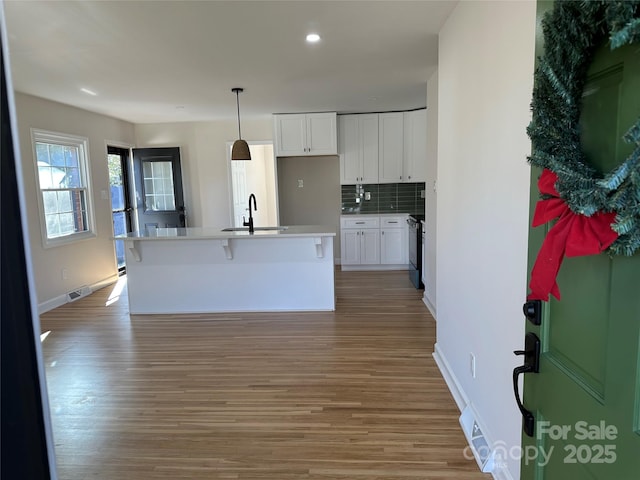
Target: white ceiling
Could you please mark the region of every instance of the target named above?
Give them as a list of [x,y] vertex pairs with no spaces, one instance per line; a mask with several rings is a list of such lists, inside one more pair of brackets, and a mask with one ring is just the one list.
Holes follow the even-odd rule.
[[[13,82],[15,90],[137,123],[200,121],[235,118],[236,106],[232,86],[246,89],[240,96],[241,118],[261,117],[277,113],[329,111],[356,112],[399,110],[425,107],[426,81],[437,65],[437,33],[457,2],[453,1],[107,1],[41,1],[4,0]],[[305,44],[305,35],[313,30],[323,37],[318,45]],[[80,92],[81,87],[97,92],[97,97]]]

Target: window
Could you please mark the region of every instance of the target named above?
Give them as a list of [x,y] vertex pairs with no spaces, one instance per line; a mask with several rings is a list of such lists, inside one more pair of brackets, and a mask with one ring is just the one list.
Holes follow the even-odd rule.
[[144,190],[145,198],[145,211],[176,211],[174,191],[172,161],[143,161]]
[[40,194],[39,200],[43,240],[46,247],[72,242],[81,238],[94,237],[93,216],[91,205],[88,153],[88,140],[85,138],[32,129],[32,135],[37,174],[36,176]]

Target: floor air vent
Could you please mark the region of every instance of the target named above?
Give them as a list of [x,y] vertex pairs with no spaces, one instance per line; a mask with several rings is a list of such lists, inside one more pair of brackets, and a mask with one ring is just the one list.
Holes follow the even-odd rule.
[[476,419],[477,416],[474,409],[469,404],[463,411],[459,420],[465,435],[469,444],[469,449],[472,453],[482,472],[493,472],[495,465],[495,452],[489,444],[481,428]]
[[91,292],[90,288],[88,286],[84,286],[80,288],[80,289],[72,291],[68,293],[67,294],[67,302],[72,302],[78,299],[86,296],[90,294]]

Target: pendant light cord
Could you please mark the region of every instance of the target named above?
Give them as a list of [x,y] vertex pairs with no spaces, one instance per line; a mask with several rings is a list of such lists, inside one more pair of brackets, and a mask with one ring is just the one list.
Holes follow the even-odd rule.
[[236,90],[237,102],[237,111],[238,125],[238,129],[239,133],[238,138],[241,139],[240,121],[239,112],[239,90]]

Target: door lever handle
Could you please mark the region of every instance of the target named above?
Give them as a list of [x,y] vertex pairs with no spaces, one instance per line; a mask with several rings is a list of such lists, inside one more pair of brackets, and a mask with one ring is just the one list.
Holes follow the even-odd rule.
[[513,351],[515,355],[524,355],[525,358],[524,365],[514,368],[513,373],[513,386],[517,404],[523,418],[523,429],[528,436],[533,437],[535,428],[535,418],[532,412],[525,407],[520,398],[518,383],[518,378],[520,374],[529,373],[539,373],[540,345],[540,339],[532,332],[528,332],[525,338],[525,349]]
[[533,437],[535,428],[535,418],[532,412],[526,409],[520,399],[518,384],[518,378],[521,373],[526,373],[531,371],[530,366],[522,365],[524,366],[516,367],[513,371],[513,380],[514,392],[517,404],[523,418],[523,427],[524,431],[529,437]]

